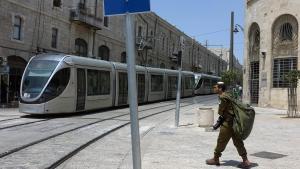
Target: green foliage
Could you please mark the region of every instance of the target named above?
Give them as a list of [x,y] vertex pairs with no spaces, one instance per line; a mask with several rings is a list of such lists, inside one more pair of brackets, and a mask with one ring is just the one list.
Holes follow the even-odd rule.
[[298,79],[300,79],[300,71],[298,70],[292,70],[288,72],[285,77],[289,82],[290,83],[290,87],[297,87]]
[[228,86],[233,86],[237,84],[240,84],[241,86],[242,82],[242,73],[240,73],[234,70],[228,70],[230,71],[223,72],[221,76],[221,80]]

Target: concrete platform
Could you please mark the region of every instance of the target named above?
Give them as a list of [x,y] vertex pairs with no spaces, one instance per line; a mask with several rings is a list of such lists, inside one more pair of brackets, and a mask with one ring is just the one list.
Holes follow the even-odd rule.
[[[216,143],[218,132],[208,132],[203,128],[199,128],[195,122],[196,112],[194,108],[189,111],[182,112],[181,117],[180,128],[173,128],[174,119],[170,119],[159,128],[152,131],[151,135],[147,135],[152,139],[151,145],[144,147],[142,161],[143,169],[198,169],[229,168],[236,168],[240,161],[241,160],[231,140],[221,158],[221,166],[219,167],[206,165],[205,160],[213,156],[213,153]],[[260,108],[256,108],[257,115],[256,116],[254,128],[249,138],[244,142],[249,155],[249,160],[252,162],[253,168],[268,169],[299,169],[298,163],[300,160],[300,119],[292,119],[284,118],[286,111],[282,110]],[[217,107],[215,104],[214,108],[216,111]]]

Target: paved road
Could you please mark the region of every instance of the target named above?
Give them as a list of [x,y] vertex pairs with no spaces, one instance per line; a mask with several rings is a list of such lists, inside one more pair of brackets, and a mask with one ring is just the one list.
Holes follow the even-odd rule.
[[[207,131],[206,129],[198,127],[197,122],[197,108],[207,106],[213,107],[216,112],[217,108],[217,100],[215,96],[202,96],[193,98],[186,99],[181,109],[180,124],[179,128],[174,128],[174,110],[167,110],[174,107],[173,101],[140,106],[140,117],[149,117],[140,120],[142,167],[144,169],[192,169],[235,168],[239,164],[240,159],[231,140],[221,159],[221,167],[207,166],[204,159],[210,158],[213,154],[218,132]],[[80,145],[96,136],[117,126],[129,122],[128,108],[115,110],[98,113],[53,119],[46,121],[39,122],[13,128],[0,130],[0,143],[1,149],[7,149],[26,141],[26,138],[35,139],[80,125],[96,121],[100,119],[106,119],[115,115],[124,115],[101,122],[60,136],[4,157],[0,159],[1,168],[45,168],[58,159]],[[291,119],[285,118],[285,111],[281,110],[260,108],[256,108],[257,113],[253,130],[250,136],[245,142],[246,147],[254,168],[263,169],[299,169],[297,164],[300,160],[300,119]],[[85,168],[97,169],[101,168],[106,169],[128,169],[132,168],[130,133],[130,126],[127,125],[105,136],[79,151],[70,158],[60,164],[57,168],[64,169],[74,169]],[[2,140],[8,136],[9,132],[15,136],[10,136],[11,140]],[[148,115],[164,111],[162,113],[151,116]],[[0,113],[1,117],[5,117],[5,113]],[[23,140],[16,141],[17,138],[23,138]],[[19,129],[24,133],[17,133]],[[27,137],[26,134],[31,134],[31,137]],[[217,115],[215,112],[215,119]]]

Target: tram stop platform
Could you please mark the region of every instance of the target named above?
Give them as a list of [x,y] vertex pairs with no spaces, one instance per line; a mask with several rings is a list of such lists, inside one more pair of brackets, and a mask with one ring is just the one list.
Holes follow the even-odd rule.
[[[151,144],[142,147],[142,169],[211,169],[216,168],[221,169],[232,168],[236,168],[241,161],[231,139],[220,160],[222,166],[210,166],[206,165],[205,160],[212,157],[218,135],[218,131],[211,131],[213,130],[198,127],[196,117],[197,106],[186,110],[182,110],[180,118],[180,128],[174,128],[174,122],[172,118],[158,128],[154,130],[149,137]],[[256,112],[256,117],[254,127],[250,136],[245,141],[245,146],[248,152],[248,157],[252,164],[251,168],[264,169],[299,169],[300,155],[300,118],[294,119],[286,118],[286,111],[266,108],[255,108]],[[217,118],[217,105],[214,105],[215,119]]]

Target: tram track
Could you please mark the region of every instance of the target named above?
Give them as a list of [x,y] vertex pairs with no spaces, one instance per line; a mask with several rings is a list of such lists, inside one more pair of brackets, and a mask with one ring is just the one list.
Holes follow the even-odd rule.
[[[50,140],[68,133],[74,132],[74,131],[82,129],[105,121],[116,120],[116,118],[124,117],[129,115],[129,113],[128,113],[116,116],[111,116],[113,117],[103,119],[90,123],[71,129],[63,132],[57,133],[53,135],[37,140],[19,147],[11,149],[11,150],[4,152],[0,154],[0,159],[16,153],[20,151],[48,140]],[[51,165],[51,166],[47,168],[55,168],[65,161],[69,159],[76,154],[82,150],[86,147],[90,145],[113,132],[118,130],[130,124],[130,121],[123,121],[123,124],[119,125],[89,141],[75,149],[65,156]],[[140,118],[140,120],[170,111],[175,109],[175,106],[174,107],[155,113],[150,114]],[[164,105],[162,106],[158,106],[147,109],[140,110],[139,113],[142,112],[146,112],[149,110],[153,110],[158,108],[176,105],[173,103],[171,104]],[[210,101],[216,99],[214,98],[205,97],[200,99],[201,100],[205,99],[205,102]],[[183,104],[191,101],[189,97],[186,99],[190,101],[186,101],[182,102]],[[195,103],[193,103],[181,106],[182,107],[193,105]]]
[[[1,123],[4,122],[4,123],[10,121],[22,119],[26,119],[23,117],[17,117],[19,118],[14,118],[2,120],[0,120],[0,125],[0,130],[1,130],[17,127],[21,126],[28,125],[32,124],[46,121],[58,119],[56,118],[45,119],[33,121],[21,123],[16,124],[12,125],[7,125],[3,127],[1,127],[2,124]],[[171,103],[167,105],[153,107],[148,109],[138,110],[140,111],[144,111],[151,110],[157,108],[165,107],[171,105],[175,104],[173,103]],[[70,113],[70,117],[82,115],[80,114],[75,114],[77,115],[71,114]],[[119,110],[117,109],[112,109],[115,110]],[[88,115],[89,115],[89,113],[87,114],[86,115]],[[84,113],[83,116],[85,116],[85,115]],[[189,99],[188,97],[187,99]],[[66,115],[65,113],[64,115]]]
[[[19,147],[0,153],[0,158],[2,158],[9,155],[17,152],[24,149],[37,144],[45,141],[62,135],[70,132],[84,128],[92,125],[106,121],[111,120],[129,115],[129,113],[110,117],[109,118],[101,119],[94,122],[83,125],[61,132],[57,133],[47,137],[40,139],[37,140]],[[156,109],[175,105],[174,103],[171,103],[166,105],[160,106],[156,106],[151,108],[140,110],[139,113],[142,112],[143,112]],[[164,111],[168,111],[173,109],[175,108],[171,108],[166,110]],[[190,101],[185,101],[181,103],[185,103]],[[202,98],[200,99],[206,99],[206,97]],[[187,98],[187,100],[191,99],[192,98]],[[41,120],[44,121],[46,120]],[[50,120],[49,118],[48,120]]]
[[[58,167],[66,161],[70,159],[82,150],[94,143],[98,141],[108,135],[129,125],[130,123],[131,122],[127,122],[114,128],[109,131],[106,132],[83,144],[66,155],[62,157],[62,158],[55,162],[46,169],[54,169]],[[166,110],[155,113],[139,118],[139,120],[141,120],[157,115],[167,112],[171,110],[173,110],[176,108],[172,108],[167,110]],[[194,105],[194,103],[190,103],[192,104],[189,104],[181,106],[179,107],[181,108],[189,106]],[[214,98],[212,99],[206,100],[205,102],[209,101],[214,100]]]

